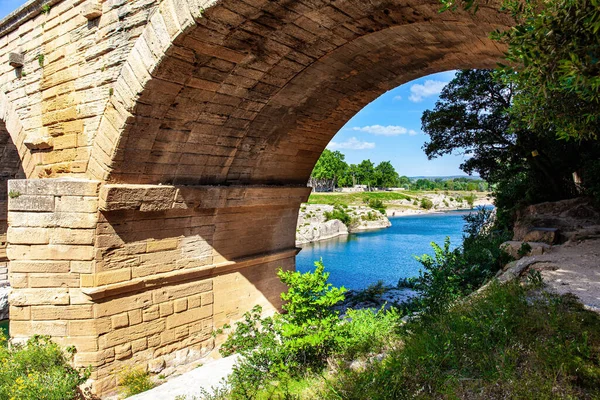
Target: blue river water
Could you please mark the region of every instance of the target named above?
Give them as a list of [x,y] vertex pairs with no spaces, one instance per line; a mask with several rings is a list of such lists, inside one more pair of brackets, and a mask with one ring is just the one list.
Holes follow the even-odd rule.
[[430,243],[435,242],[442,246],[446,237],[450,237],[452,249],[461,245],[464,225],[463,216],[472,211],[455,211],[453,212],[389,218],[392,224],[390,228],[360,233],[304,245],[296,260],[297,270],[303,272],[314,270],[314,261],[322,258],[326,271],[330,272],[330,282],[335,286],[343,286],[349,289],[362,289],[381,279],[385,284],[394,285],[402,278],[417,276],[421,265],[414,257],[433,253]]

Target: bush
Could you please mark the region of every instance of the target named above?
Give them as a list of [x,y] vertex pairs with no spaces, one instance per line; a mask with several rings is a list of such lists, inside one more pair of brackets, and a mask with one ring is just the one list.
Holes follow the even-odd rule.
[[246,313],[243,320],[235,324],[235,328],[221,348],[220,353],[225,356],[238,352],[244,358],[236,364],[224,388],[217,395],[207,397],[216,399],[291,398],[288,389],[303,380],[321,372],[332,359],[350,360],[355,357],[372,352],[378,352],[392,342],[392,334],[400,319],[395,311],[350,310],[342,321],[338,312],[331,308],[343,301],[345,289],[332,287],[327,281],[328,276],[321,262],[317,262],[315,273],[279,272],[280,279],[290,288],[281,296],[286,302],[283,308],[286,313],[265,318],[261,317],[261,308],[257,305],[251,312]]
[[383,281],[380,279],[377,283],[371,284],[364,289],[357,292],[353,298],[355,303],[368,302],[378,302],[386,291],[385,285]]
[[135,368],[133,369],[126,369],[121,372],[119,378],[119,385],[122,387],[123,393],[126,397],[132,396],[146,391],[151,389],[156,385],[151,381],[149,372],[139,368]]
[[380,212],[380,213],[385,215],[386,211],[386,207],[380,199],[376,199],[372,198],[368,200],[368,206],[373,209]]
[[423,265],[418,277],[400,280],[397,287],[410,287],[419,293],[419,297],[414,299],[406,306],[410,310],[418,309],[428,314],[436,314],[445,310],[454,301],[475,291],[491,278],[507,263],[513,259],[499,247],[504,242],[509,239],[509,232],[495,230],[492,225],[492,210],[481,209],[476,213],[471,213],[465,217],[463,244],[461,248],[450,250],[450,241],[447,237],[443,247],[431,242],[435,256],[425,255],[416,259]]
[[422,198],[420,201],[420,207],[424,209],[429,210],[433,208],[433,203],[430,199],[426,198]]
[[403,346],[391,351],[382,362],[372,362],[364,370],[356,371],[344,368],[328,380],[318,398],[327,399],[443,399],[450,398],[473,399],[574,399],[591,399],[600,397],[600,318],[597,314],[587,311],[571,297],[540,293],[516,282],[503,285],[494,282],[482,294],[457,304],[434,320],[423,321],[416,319],[406,324],[401,333]]
[[361,356],[376,353],[382,352],[382,350],[392,348],[398,340],[396,330],[401,322],[399,313],[393,308],[386,311],[382,308],[376,311],[369,309],[362,309],[358,310],[348,309],[345,318],[345,323],[341,324],[339,334],[342,339],[337,353],[339,357],[345,360],[353,360]]
[[80,392],[78,387],[86,381],[89,376],[89,370],[77,370],[69,365],[75,352],[75,348],[69,348],[65,352],[47,336],[35,335],[23,345],[12,345],[9,349],[6,345],[6,339],[3,335],[0,339],[2,343],[0,347],[0,399],[37,400],[41,399],[56,400],[67,400],[79,398]]
[[338,346],[339,313],[331,308],[344,300],[345,288],[336,288],[327,282],[329,274],[325,272],[322,262],[316,262],[314,273],[302,273],[280,270],[278,274],[280,280],[288,286],[288,291],[280,296],[286,302],[283,306],[284,314],[277,314],[273,317],[261,318],[261,308],[257,305],[251,312],[244,314],[244,320],[235,324],[235,330],[229,336],[220,351],[224,357],[238,352],[245,358],[235,366],[229,382],[231,386],[231,398],[251,398],[261,391],[273,389],[271,385],[278,381],[286,381],[312,369],[322,370],[327,359]]
[[339,220],[347,226],[351,224],[352,220],[351,216],[348,214],[347,210],[348,209],[336,204],[331,212],[324,212],[324,216],[326,221],[335,220]]

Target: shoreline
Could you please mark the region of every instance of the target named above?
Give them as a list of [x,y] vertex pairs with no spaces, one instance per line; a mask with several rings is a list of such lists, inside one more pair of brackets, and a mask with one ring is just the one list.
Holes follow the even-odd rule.
[[495,207],[493,203],[486,201],[476,202],[473,208],[469,209],[463,208],[455,208],[433,209],[428,210],[424,209],[404,209],[390,208],[386,209],[386,216],[394,218],[397,217],[411,216],[431,214],[441,214],[449,212],[460,211],[473,211],[480,207],[484,207],[488,206]]

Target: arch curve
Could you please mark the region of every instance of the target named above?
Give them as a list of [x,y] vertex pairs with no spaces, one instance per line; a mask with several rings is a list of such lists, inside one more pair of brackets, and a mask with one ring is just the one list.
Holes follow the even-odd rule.
[[352,0],[310,2],[253,0],[210,2],[203,12],[197,0],[164,0],[137,42],[124,67],[101,123],[88,169],[90,176],[113,182],[192,184],[301,184],[306,182],[319,155],[341,126],[363,107],[388,90],[418,77],[449,69],[493,67],[504,50],[488,38],[489,31],[510,25],[509,18],[490,7],[480,9],[476,17],[464,12],[438,14],[438,1],[378,0],[367,2]]

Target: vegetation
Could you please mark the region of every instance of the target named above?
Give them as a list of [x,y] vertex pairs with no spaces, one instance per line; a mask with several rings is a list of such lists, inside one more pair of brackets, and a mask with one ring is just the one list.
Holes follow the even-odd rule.
[[335,205],[333,210],[330,212],[327,211],[323,213],[326,221],[335,220],[339,220],[347,226],[350,226],[352,222],[352,218],[344,207],[340,205]]
[[55,343],[51,341],[49,337],[36,335],[22,345],[14,344],[8,347],[4,336],[0,336],[0,399],[37,400],[43,399],[50,400],[66,400],[78,398],[80,394],[78,387],[86,381],[89,376],[89,370],[80,371],[73,368],[69,364],[75,352],[75,348],[68,348],[66,353]]
[[540,293],[530,286],[521,286],[517,281],[503,285],[494,283],[482,293],[455,305],[434,319],[414,319],[401,329],[402,344],[393,349],[382,362],[373,361],[363,370],[341,369],[321,385],[322,391],[317,397],[325,399],[384,399],[507,398],[516,399],[597,398],[600,394],[600,318],[592,312],[587,311],[572,298]]
[[119,385],[122,389],[124,396],[129,397],[146,391],[151,389],[156,385],[151,380],[148,372],[140,368],[135,368],[131,369],[126,369],[121,372],[119,378]]
[[[316,262],[315,273],[279,272],[279,278],[290,288],[281,297],[287,302],[283,306],[285,313],[265,318],[260,317],[262,310],[258,306],[244,316],[244,320],[235,324],[235,328],[221,348],[221,354],[226,355],[240,353],[244,358],[236,365],[225,390],[212,398],[244,399],[265,398],[285,398],[299,381],[323,370],[330,359],[349,360],[379,350],[388,343],[399,320],[398,313],[381,310],[375,313],[369,310],[351,311],[342,319],[332,307],[344,300],[345,288],[335,288],[327,282],[328,275],[321,262]],[[298,385],[303,389],[307,385]]]
[[443,90],[434,110],[427,110],[422,116],[423,131],[431,137],[424,149],[430,159],[457,151],[464,152],[472,156],[460,166],[467,173],[476,172],[493,185],[499,221],[506,229],[512,225],[515,211],[524,205],[547,201],[554,201],[576,196],[581,189],[593,188],[597,179],[592,177],[579,188],[574,184],[572,173],[579,170],[585,177],[600,155],[600,145],[597,140],[563,141],[556,140],[556,131],[515,124],[515,118],[512,110],[518,90],[514,83],[498,79],[495,73],[489,70],[461,71]]
[[332,151],[325,149],[314,168],[309,183],[313,187],[315,192],[333,191],[337,187],[351,187],[357,185],[365,185],[369,191],[374,188],[385,189],[395,187],[418,191],[429,190],[478,191],[487,191],[489,188],[487,183],[482,179],[460,178],[448,179],[436,178],[426,179],[428,178],[411,179],[405,176],[399,176],[392,164],[388,161],[382,162],[376,166],[369,160],[364,160],[357,165],[353,164],[349,165],[345,162],[345,155],[338,151]]
[[452,250],[448,238],[442,247],[431,242],[434,252],[434,256],[425,255],[417,258],[423,267],[420,272],[418,277],[399,280],[398,287],[413,288],[420,295],[404,306],[407,310],[420,311],[432,315],[436,315],[459,299],[471,294],[491,279],[512,258],[499,246],[511,237],[509,233],[492,229],[492,210],[482,209],[465,217],[466,221],[462,246]]
[[424,209],[429,210],[435,205],[433,203],[430,199],[426,198],[422,198],[419,205],[420,205],[420,207]]

